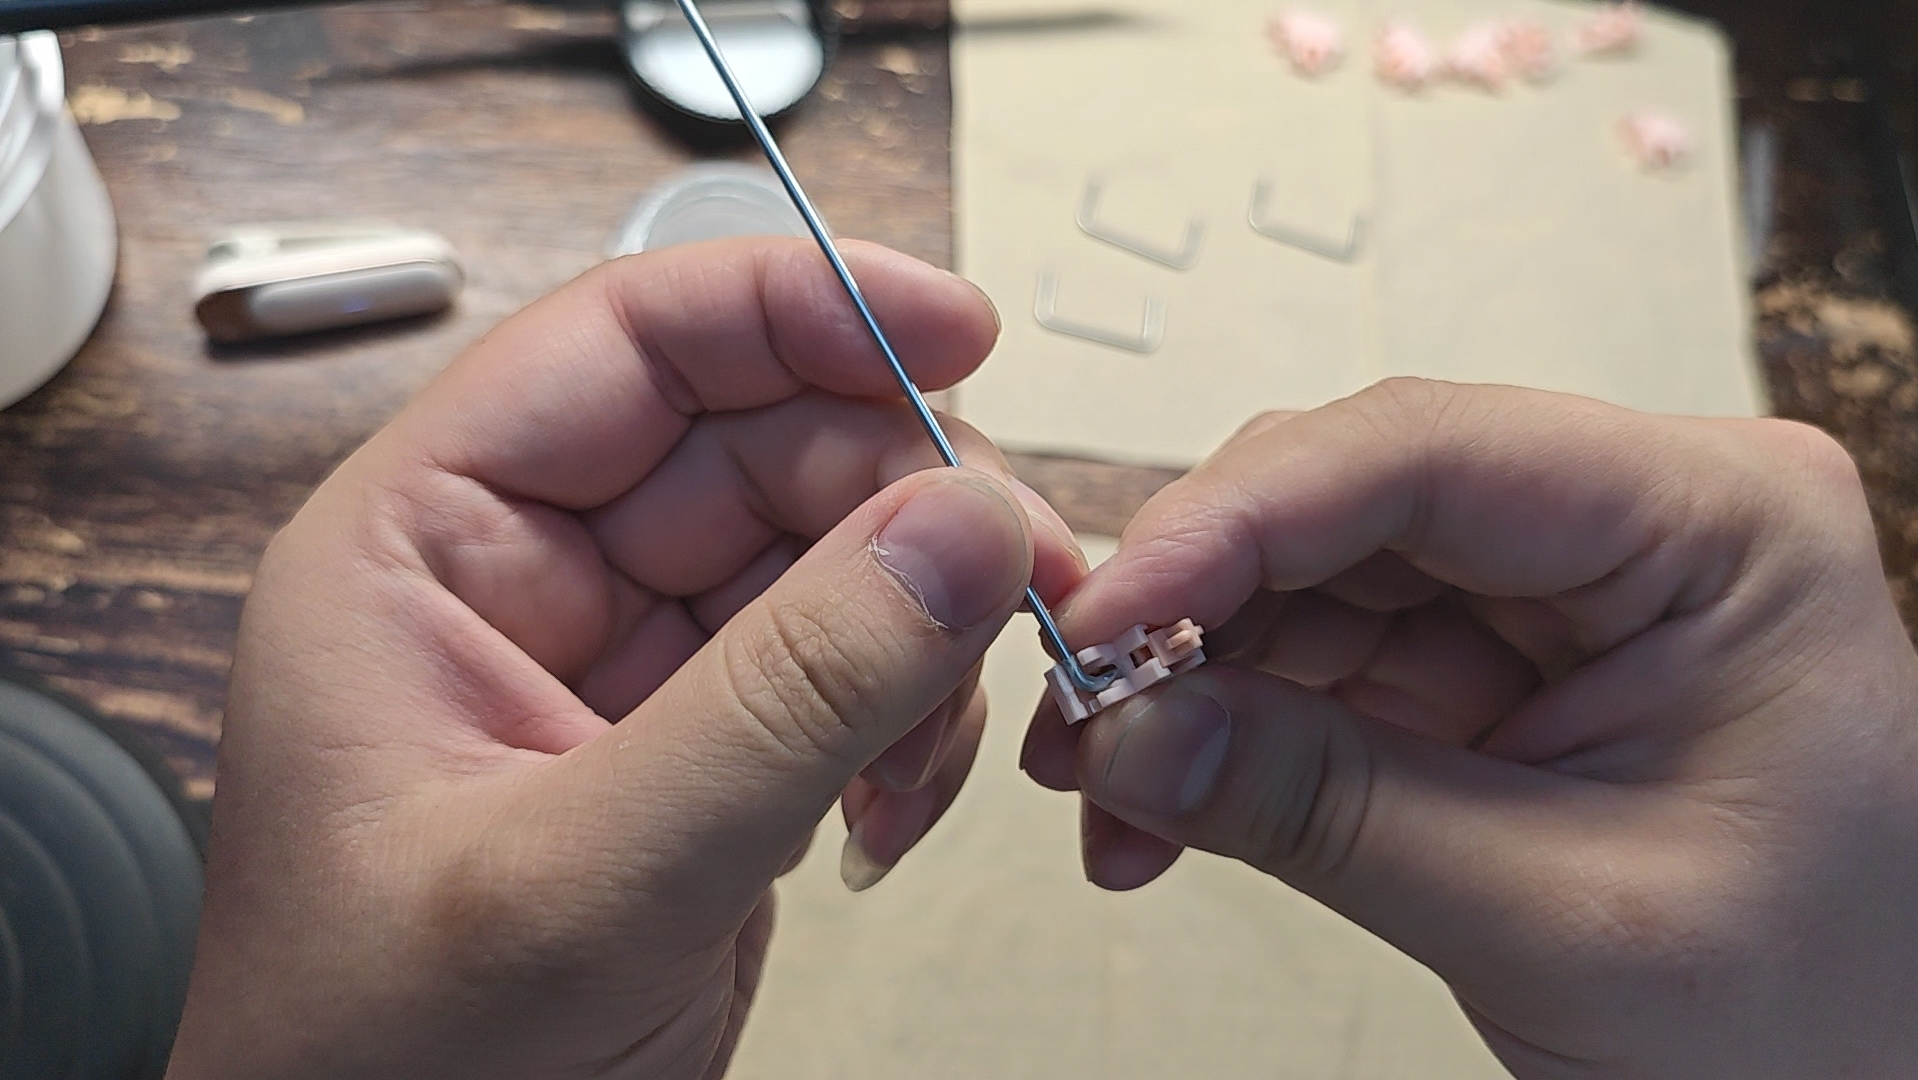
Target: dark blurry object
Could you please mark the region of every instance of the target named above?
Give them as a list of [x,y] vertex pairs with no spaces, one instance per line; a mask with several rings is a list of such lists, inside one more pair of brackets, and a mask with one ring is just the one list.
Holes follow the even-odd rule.
[[[766,119],[777,118],[791,111],[817,86],[835,47],[838,21],[831,8],[814,0],[712,0],[704,8],[710,27],[729,56],[735,58],[754,108]],[[649,102],[691,121],[736,127],[741,119],[738,109],[714,71],[687,21],[672,0],[625,0],[620,4],[622,47],[629,70]]]
[[0,36],[41,29],[56,30],[82,26],[172,20],[208,15],[314,5],[315,0],[0,0]]
[[203,890],[202,824],[164,763],[134,737],[49,697],[0,681],[0,1077],[106,1080],[162,1077],[182,1006]]

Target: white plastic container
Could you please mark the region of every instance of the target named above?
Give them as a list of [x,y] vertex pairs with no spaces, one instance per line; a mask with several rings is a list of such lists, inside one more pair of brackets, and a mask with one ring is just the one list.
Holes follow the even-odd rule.
[[64,110],[64,72],[57,39],[53,33],[36,33],[0,39],[0,408],[15,403],[51,378],[79,350],[104,309],[113,282],[117,241],[112,208],[104,185],[75,122]]
[[701,241],[760,235],[802,237],[810,235],[803,219],[774,175],[766,169],[729,163],[701,163],[689,168],[645,195],[609,244],[608,258]]

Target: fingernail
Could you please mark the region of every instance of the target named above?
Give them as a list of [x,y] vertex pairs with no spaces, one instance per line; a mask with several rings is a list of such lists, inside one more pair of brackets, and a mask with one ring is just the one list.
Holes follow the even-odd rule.
[[995,336],[1003,330],[1004,323],[1000,312],[996,304],[982,286],[958,274],[949,272],[956,279],[963,282],[975,291],[990,311],[995,324]]
[[940,798],[939,792],[931,788],[903,793],[880,792],[850,829],[841,856],[841,877],[848,889],[854,892],[864,891],[884,879],[928,831]]
[[1155,696],[1126,702],[1115,712],[1123,727],[1106,768],[1103,787],[1105,799],[1159,820],[1173,820],[1192,811],[1208,800],[1225,760],[1231,731],[1228,711],[1212,697],[1174,683]]
[[849,891],[856,893],[866,891],[884,879],[893,867],[875,862],[864,848],[862,840],[863,822],[855,825],[849,833],[842,849],[840,865],[840,875],[844,884]]
[[965,630],[1010,609],[1030,572],[1024,553],[1027,541],[1019,512],[1001,491],[981,478],[956,472],[922,489],[900,509],[872,542],[876,557],[936,625],[951,631]]

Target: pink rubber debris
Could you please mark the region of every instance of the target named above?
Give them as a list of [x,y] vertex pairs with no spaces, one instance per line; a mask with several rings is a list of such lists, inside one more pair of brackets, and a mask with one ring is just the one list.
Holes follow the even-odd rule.
[[1274,48],[1288,59],[1298,73],[1308,77],[1315,77],[1325,74],[1337,66],[1344,56],[1345,46],[1343,32],[1338,23],[1326,16],[1302,9],[1293,9],[1273,17],[1268,23],[1267,32]]
[[1432,45],[1418,30],[1405,22],[1387,21],[1379,30],[1375,50],[1376,71],[1378,78],[1386,84],[1410,91],[1422,88],[1435,78],[1439,70],[1438,57]]
[[1557,51],[1549,31],[1540,23],[1523,19],[1511,19],[1500,24],[1499,30],[1501,50],[1509,68],[1530,82],[1537,83],[1548,81],[1556,74],[1558,63]]
[[1203,628],[1186,618],[1175,625],[1154,630],[1138,624],[1115,641],[1081,650],[1076,657],[1088,673],[1098,675],[1116,671],[1117,681],[1098,695],[1086,695],[1071,682],[1063,665],[1055,665],[1047,674],[1048,687],[1069,725],[1074,725],[1155,685],[1204,664]]
[[1445,57],[1445,72],[1454,79],[1494,92],[1502,91],[1511,77],[1511,66],[1506,53],[1504,38],[1504,23],[1486,22],[1469,26],[1458,35]]
[[1652,109],[1641,109],[1627,115],[1619,122],[1620,135],[1629,153],[1640,166],[1647,169],[1667,169],[1681,164],[1691,153],[1692,139],[1687,127],[1676,117]]
[[1574,31],[1574,45],[1578,52],[1586,56],[1616,55],[1633,51],[1640,44],[1644,27],[1643,9],[1633,0],[1607,4]]

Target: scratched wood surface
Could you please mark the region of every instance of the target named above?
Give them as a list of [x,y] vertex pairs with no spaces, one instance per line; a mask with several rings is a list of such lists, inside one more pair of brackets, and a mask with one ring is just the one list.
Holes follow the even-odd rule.
[[[71,97],[118,205],[124,247],[116,296],[100,331],[72,366],[38,395],[0,415],[0,661],[145,730],[206,795],[237,615],[258,553],[318,480],[464,344],[509,312],[590,265],[633,200],[694,156],[633,104],[601,12],[437,1],[423,4],[314,11],[68,36]],[[1890,574],[1909,621],[1918,626],[1918,373],[1909,309],[1918,292],[1918,252],[1897,155],[1911,155],[1918,88],[1918,17],[1909,3],[1820,4],[1813,0],[1688,0],[1682,6],[1723,23],[1736,41],[1741,119],[1769,130],[1778,148],[1776,194],[1757,291],[1761,356],[1780,412],[1832,429],[1858,456],[1873,497]],[[840,0],[852,28],[822,92],[784,132],[791,155],[840,231],[890,244],[944,265],[951,260],[945,0]],[[443,319],[269,347],[210,350],[188,315],[188,282],[208,232],[233,223],[347,215],[380,216],[445,232],[465,254],[472,281],[458,311]],[[1014,464],[1082,530],[1111,534],[1173,473],[1023,455]]]

